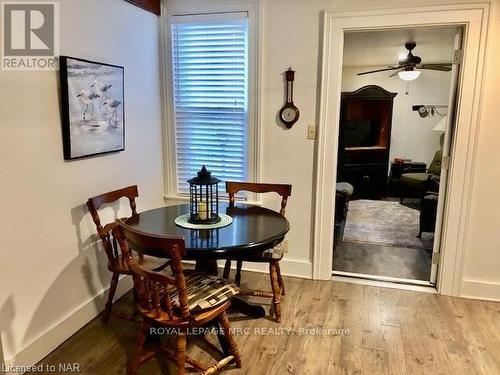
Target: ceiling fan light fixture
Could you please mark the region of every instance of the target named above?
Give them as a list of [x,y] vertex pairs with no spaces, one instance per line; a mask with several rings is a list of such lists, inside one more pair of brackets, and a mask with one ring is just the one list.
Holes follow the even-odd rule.
[[398,74],[399,78],[405,81],[412,81],[416,79],[420,76],[421,72],[417,70],[405,70],[398,72]]

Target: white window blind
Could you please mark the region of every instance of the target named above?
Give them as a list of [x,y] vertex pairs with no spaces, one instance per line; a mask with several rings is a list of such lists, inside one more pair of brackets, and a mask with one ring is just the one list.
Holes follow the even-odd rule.
[[177,191],[182,194],[188,193],[188,185],[186,180],[196,175],[203,164],[217,177],[223,180],[245,180],[247,176],[248,100],[248,20],[246,14],[225,14],[220,17],[200,16],[174,17],[171,28],[172,46],[173,85],[177,180]]

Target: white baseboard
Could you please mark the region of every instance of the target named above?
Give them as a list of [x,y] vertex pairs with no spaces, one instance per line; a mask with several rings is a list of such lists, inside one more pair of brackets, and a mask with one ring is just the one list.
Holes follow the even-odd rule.
[[463,279],[461,286],[461,291],[460,296],[466,298],[485,300],[491,301],[500,302],[500,282],[495,282],[483,281],[479,280]]
[[[310,261],[297,259],[287,259],[285,258],[280,261],[280,269],[283,276],[287,276],[311,279],[312,277],[312,264]],[[269,267],[268,263],[259,263],[243,262],[242,270],[249,271],[261,273],[269,273]],[[219,267],[224,267],[225,260],[218,261]],[[235,269],[236,262],[233,262],[232,269]]]
[[344,282],[347,283],[363,285],[378,287],[403,290],[413,291],[433,294],[437,294],[436,288],[431,286],[416,285],[395,283],[395,282],[370,279],[365,279],[351,276],[333,275],[332,277],[332,281]]
[[429,281],[415,280],[395,277],[381,276],[377,275],[349,272],[333,270],[332,275],[337,276],[355,278],[369,280],[385,282],[394,283],[404,285],[414,285],[426,287],[435,287]]
[[[31,342],[20,352],[13,357],[5,360],[5,366],[9,367],[16,366],[31,366],[36,364],[49,354],[94,318],[101,313],[103,309],[102,296],[107,294],[108,287],[99,294],[81,305],[68,314],[65,318],[49,327],[36,339]],[[133,283],[131,277],[122,277],[119,282],[115,296],[115,300],[119,298],[132,289]],[[10,375],[19,374],[14,372],[6,372]]]

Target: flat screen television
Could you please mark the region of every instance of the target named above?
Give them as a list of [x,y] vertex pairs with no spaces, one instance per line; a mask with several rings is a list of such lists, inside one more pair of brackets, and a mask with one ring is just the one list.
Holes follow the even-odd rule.
[[377,140],[376,133],[376,125],[374,121],[364,120],[348,120],[344,122],[343,131],[344,147],[368,147],[376,145]]

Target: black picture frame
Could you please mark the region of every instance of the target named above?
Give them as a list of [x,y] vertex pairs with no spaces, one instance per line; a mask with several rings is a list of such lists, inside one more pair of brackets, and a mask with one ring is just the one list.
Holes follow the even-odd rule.
[[[59,56],[60,70],[61,103],[63,152],[65,160],[72,160],[118,152],[125,150],[125,107],[124,98],[125,86],[124,82],[125,76],[124,67],[70,56]],[[82,119],[76,118],[80,110]]]

